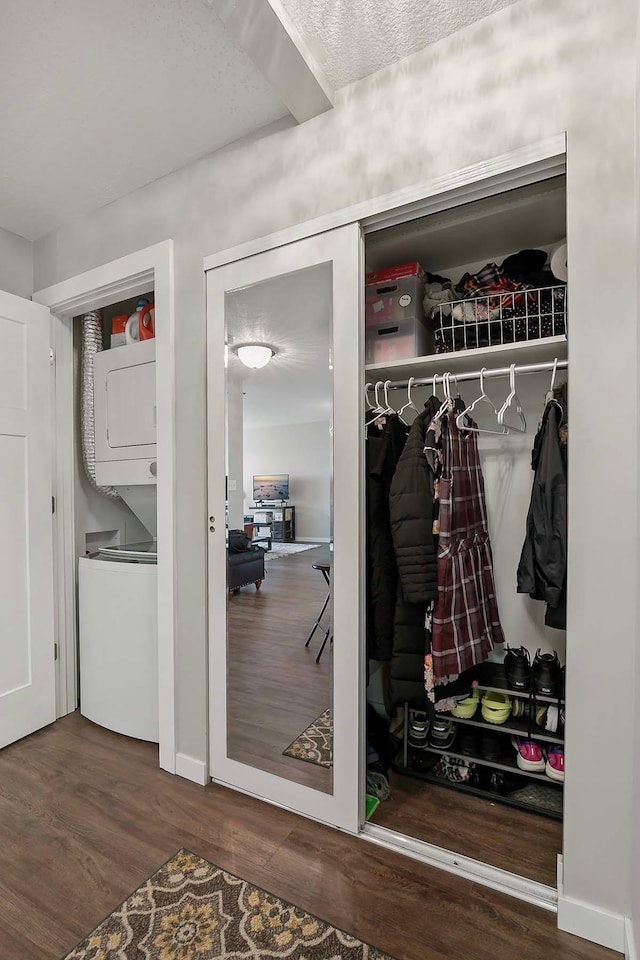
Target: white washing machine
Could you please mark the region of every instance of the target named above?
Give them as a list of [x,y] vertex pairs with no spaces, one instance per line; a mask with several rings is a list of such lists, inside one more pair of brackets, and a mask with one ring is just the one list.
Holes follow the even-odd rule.
[[118,733],[153,742],[159,742],[158,696],[157,559],[156,413],[155,339],[119,347],[95,355],[94,367],[96,483],[113,486],[150,533],[148,543],[106,547],[88,557],[79,558],[78,582],[79,604],[80,711],[87,718]]
[[89,557],[79,559],[79,616],[80,708],[82,715],[96,723],[121,734],[157,743],[159,739],[158,724],[157,554],[155,542],[127,546],[105,548]]

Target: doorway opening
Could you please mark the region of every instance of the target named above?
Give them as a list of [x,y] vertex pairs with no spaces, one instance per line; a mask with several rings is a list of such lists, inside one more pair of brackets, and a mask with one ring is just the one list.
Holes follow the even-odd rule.
[[158,742],[160,767],[176,773],[174,670],[173,359],[171,353],[173,318],[172,241],[164,242],[37,293],[33,298],[51,308],[54,512],[56,628],[58,649],[57,716],[62,716],[78,708],[88,718],[119,733]]

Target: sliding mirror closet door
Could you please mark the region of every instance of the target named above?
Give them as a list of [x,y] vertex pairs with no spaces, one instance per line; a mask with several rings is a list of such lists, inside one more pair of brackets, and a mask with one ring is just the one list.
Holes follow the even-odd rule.
[[355,832],[358,827],[359,542],[360,356],[359,336],[361,237],[357,224],[218,267],[207,274],[208,339],[209,609],[211,772],[214,779]]

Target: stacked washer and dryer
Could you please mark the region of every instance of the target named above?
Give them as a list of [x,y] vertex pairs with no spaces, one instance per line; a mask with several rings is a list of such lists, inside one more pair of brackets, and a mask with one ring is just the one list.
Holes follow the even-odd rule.
[[78,583],[79,609],[80,711],[85,717],[109,729],[136,738],[158,742],[157,563],[157,526],[156,389],[155,338],[96,353],[92,358],[93,382],[87,383],[87,393],[93,388],[95,483],[102,492],[122,498],[150,534],[145,542],[105,546],[88,556],[79,558]]

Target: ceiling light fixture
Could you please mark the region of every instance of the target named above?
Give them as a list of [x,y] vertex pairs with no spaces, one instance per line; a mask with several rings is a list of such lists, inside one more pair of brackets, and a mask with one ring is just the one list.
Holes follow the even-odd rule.
[[265,366],[274,355],[275,351],[270,346],[263,344],[247,344],[236,347],[236,351],[239,359],[246,367],[253,369],[259,369]]

